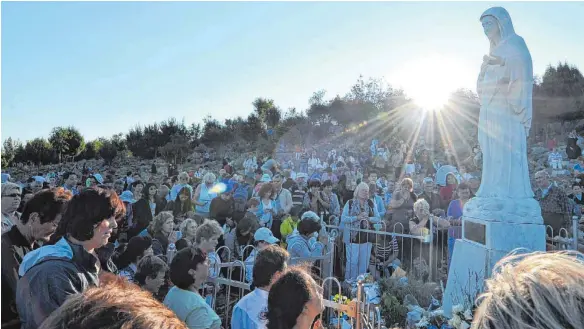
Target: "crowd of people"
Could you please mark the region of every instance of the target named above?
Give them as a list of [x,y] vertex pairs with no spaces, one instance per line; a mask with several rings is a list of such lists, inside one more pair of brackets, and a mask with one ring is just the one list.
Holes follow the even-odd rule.
[[[372,239],[369,234],[354,231],[361,229],[416,235],[442,234],[445,238],[436,240],[450,247],[459,235],[464,206],[480,186],[480,149],[476,146],[468,159],[456,159],[453,155],[437,161],[423,146],[411,147],[400,141],[373,141],[369,148],[328,146],[309,148],[294,147],[294,152],[275,156],[250,153],[238,164],[226,158],[216,167],[207,160],[191,172],[168,172],[164,175],[134,171],[122,172],[116,168],[58,170],[38,173],[23,180],[6,172],[2,176],[2,328],[50,328],[65,327],[114,328],[116,323],[128,321],[136,324],[133,328],[266,328],[310,328],[322,308],[322,291],[311,275],[316,269],[300,267],[300,259],[323,256],[332,242],[329,228],[337,228],[340,235],[335,258],[334,275],[350,284],[367,271],[381,277],[392,270],[392,264],[407,255],[425,253],[400,249],[395,236]],[[571,235],[571,216],[581,216],[581,207],[584,203],[584,160],[578,136],[570,136],[570,156],[553,146],[549,151],[548,163],[534,174],[534,195],[541,205],[544,222],[556,232],[565,227]],[[255,289],[234,306],[231,324],[224,324],[213,308],[211,287],[215,278],[228,276],[250,283]],[[245,269],[229,272],[221,264],[244,259]],[[116,312],[126,314],[107,323]],[[568,188],[557,183],[568,179]],[[447,265],[449,254],[442,255]]]

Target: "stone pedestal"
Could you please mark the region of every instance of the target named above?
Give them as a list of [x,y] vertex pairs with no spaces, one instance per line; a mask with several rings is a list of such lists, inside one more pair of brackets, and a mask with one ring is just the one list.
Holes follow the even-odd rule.
[[545,251],[545,229],[539,205],[535,199],[505,200],[475,198],[467,203],[464,210],[462,239],[456,240],[449,270],[448,280],[443,299],[443,308],[446,316],[450,316],[452,307],[457,304],[469,306],[483,289],[484,280],[490,277],[494,265],[513,250],[520,249],[524,252],[539,251]]

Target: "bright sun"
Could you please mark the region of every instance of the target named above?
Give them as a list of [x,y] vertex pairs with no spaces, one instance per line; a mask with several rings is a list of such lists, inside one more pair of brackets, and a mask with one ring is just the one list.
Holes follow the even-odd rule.
[[454,58],[438,55],[433,55],[426,57],[420,57],[404,64],[393,79],[402,87],[407,96],[423,109],[429,111],[439,111],[446,103],[451,93],[459,88],[465,87],[464,83],[468,76],[469,72],[465,72],[463,64]]

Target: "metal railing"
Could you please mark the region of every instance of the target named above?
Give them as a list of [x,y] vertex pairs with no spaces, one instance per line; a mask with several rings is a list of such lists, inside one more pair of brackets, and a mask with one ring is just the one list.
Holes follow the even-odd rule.
[[557,232],[554,232],[554,229],[549,225],[546,226],[546,239],[547,249],[551,251],[564,250],[579,250],[579,243],[580,235],[579,224],[581,217],[577,216],[573,216],[571,222],[571,227],[564,227],[560,228]]

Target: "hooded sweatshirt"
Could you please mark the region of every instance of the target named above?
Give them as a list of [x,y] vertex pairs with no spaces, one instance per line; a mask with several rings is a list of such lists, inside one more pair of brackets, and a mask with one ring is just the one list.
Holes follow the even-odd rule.
[[82,292],[91,287],[99,285],[100,262],[97,257],[87,252],[82,246],[71,243],[66,238],[62,238],[54,245],[44,246],[27,254],[20,265],[19,272],[21,278],[18,283],[16,295],[17,307],[22,323],[22,329],[36,329],[54,311],[63,304],[68,296]]
[[287,237],[287,249],[290,254],[290,265],[296,264],[300,261],[293,258],[302,258],[315,257],[322,256],[324,247],[322,243],[319,242],[313,237],[309,239],[301,235],[295,230],[291,235]]

